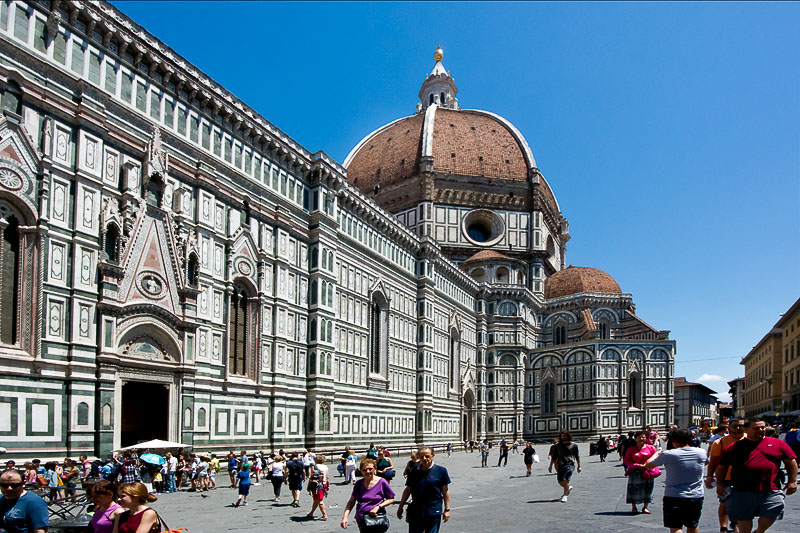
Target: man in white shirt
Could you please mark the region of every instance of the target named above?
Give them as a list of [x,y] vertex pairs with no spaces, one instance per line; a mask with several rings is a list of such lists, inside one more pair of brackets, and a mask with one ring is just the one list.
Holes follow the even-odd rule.
[[168,465],[167,492],[172,492],[176,492],[176,483],[175,478],[178,460],[169,452],[165,455]]

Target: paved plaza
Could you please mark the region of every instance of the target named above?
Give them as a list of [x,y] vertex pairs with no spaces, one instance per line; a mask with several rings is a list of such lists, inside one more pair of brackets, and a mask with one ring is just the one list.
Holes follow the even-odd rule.
[[[573,478],[574,489],[567,503],[560,503],[561,488],[556,485],[555,475],[547,474],[545,463],[535,464],[533,476],[526,478],[521,455],[510,455],[507,467],[497,467],[497,448],[492,450],[488,468],[480,468],[480,453],[454,452],[450,459],[443,452],[436,456],[436,462],[448,468],[452,481],[451,490],[452,519],[441,528],[443,532],[473,533],[493,531],[516,532],[551,531],[612,531],[616,532],[657,530],[666,531],[661,524],[661,499],[663,495],[663,476],[657,479],[651,515],[631,516],[625,500],[626,481],[620,461],[612,454],[607,463],[600,463],[598,457],[587,457],[588,445],[582,444],[583,472]],[[162,495],[154,505],[172,528],[185,527],[192,533],[286,531],[320,532],[341,531],[339,523],[351,490],[335,475],[328,499],[328,522],[306,520],[305,515],[311,507],[311,497],[304,491],[301,496],[302,508],[290,507],[291,497],[284,487],[280,503],[273,503],[272,485],[266,482],[252,488],[248,507],[233,508],[237,490],[227,488],[227,475],[223,472],[219,479],[222,488],[203,494],[185,492]],[[796,532],[800,517],[800,494],[788,497],[784,520],[775,524],[769,531],[779,533]],[[717,500],[713,491],[707,490],[700,531],[719,532],[716,515]],[[407,526],[396,519],[396,505],[390,508],[391,531],[407,531]],[[404,483],[401,476],[391,483],[399,499]],[[538,445],[537,451],[546,461],[547,445]],[[394,457],[395,465],[402,469],[407,457]],[[348,531],[359,531],[352,521]]]

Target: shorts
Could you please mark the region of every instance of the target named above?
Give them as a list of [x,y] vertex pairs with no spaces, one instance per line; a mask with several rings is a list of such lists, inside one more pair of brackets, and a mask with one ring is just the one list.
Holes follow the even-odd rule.
[[302,478],[289,478],[288,481],[289,490],[294,491],[298,491],[302,490],[303,481]]
[[557,468],[557,479],[559,482],[566,481],[570,481],[574,471],[574,465],[570,464],[559,466]]
[[320,501],[324,500],[324,497],[326,492],[323,488],[312,493],[312,497],[313,496],[317,497]]
[[674,529],[680,529],[684,527],[693,528],[698,526],[700,519],[704,498],[691,498],[669,497],[663,497],[663,523],[664,527]]
[[735,521],[747,521],[752,520],[756,516],[762,517],[773,520],[779,520],[783,518],[784,504],[785,494],[780,490],[773,490],[761,492],[749,491],[738,491],[734,489],[726,503],[726,507],[730,520]]
[[238,494],[246,496],[249,495],[251,484],[249,483],[245,483],[247,484],[239,484],[238,489]]

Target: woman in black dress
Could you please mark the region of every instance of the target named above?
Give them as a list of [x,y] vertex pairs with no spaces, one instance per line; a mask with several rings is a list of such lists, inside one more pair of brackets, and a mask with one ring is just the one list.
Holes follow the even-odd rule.
[[523,454],[524,463],[526,467],[526,477],[529,477],[531,474],[531,468],[534,461],[535,450],[532,446],[532,442],[527,442],[526,446],[523,450],[522,454]]

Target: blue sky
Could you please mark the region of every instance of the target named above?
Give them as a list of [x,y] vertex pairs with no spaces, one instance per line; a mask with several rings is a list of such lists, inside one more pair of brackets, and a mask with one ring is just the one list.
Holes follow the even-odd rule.
[[567,263],[606,269],[634,299],[640,316],[659,329],[669,329],[677,343],[676,373],[726,393],[725,381],[744,373],[738,362],[800,295],[800,224],[796,215],[800,182],[800,3],[399,3],[115,2],[116,6],[312,152],[322,149],[341,162],[363,136],[389,121],[413,113],[420,84],[433,66],[433,49],[439,44],[446,50],[443,63],[455,79],[461,107],[490,110],[509,119],[528,139],[539,167],[552,186],[571,229]]

